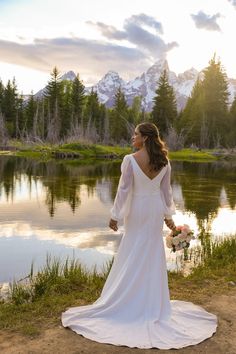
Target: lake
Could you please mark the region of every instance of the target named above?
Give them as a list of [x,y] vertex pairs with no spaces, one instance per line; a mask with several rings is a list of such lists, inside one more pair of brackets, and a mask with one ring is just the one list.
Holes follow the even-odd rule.
[[[63,259],[67,257],[79,259],[87,268],[92,269],[95,265],[100,271],[106,263],[117,251],[124,227],[120,226],[118,232],[114,232],[108,228],[109,212],[115,196],[120,174],[120,161],[96,161],[86,164],[81,162],[71,161],[62,162],[58,161],[40,162],[30,159],[7,156],[0,156],[0,282],[6,282],[25,277],[29,273],[32,261],[36,270],[44,265],[47,255]],[[208,163],[203,163],[172,161],[172,188],[177,211],[174,219],[177,225],[185,223],[189,224],[199,238],[190,242],[192,246],[201,244],[201,235],[206,233],[211,237],[227,236],[236,233],[236,162],[219,161]],[[168,269],[176,269],[176,255],[166,248],[167,263]],[[164,227],[164,236],[169,230]]]

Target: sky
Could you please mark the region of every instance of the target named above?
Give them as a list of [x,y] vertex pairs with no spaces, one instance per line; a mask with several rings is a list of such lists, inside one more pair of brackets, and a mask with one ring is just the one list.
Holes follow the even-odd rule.
[[214,54],[220,59],[228,76],[236,79],[236,51],[234,47],[236,28],[236,0],[105,0],[0,0],[0,78],[4,84],[15,77],[19,93],[28,94],[32,92],[36,92],[47,84],[53,67],[57,66],[62,75],[71,69],[79,75],[86,87],[96,83],[110,70],[116,71],[125,80],[131,80],[143,73],[152,65],[160,59],[167,58],[170,69],[178,74],[193,67],[199,71],[206,67]]

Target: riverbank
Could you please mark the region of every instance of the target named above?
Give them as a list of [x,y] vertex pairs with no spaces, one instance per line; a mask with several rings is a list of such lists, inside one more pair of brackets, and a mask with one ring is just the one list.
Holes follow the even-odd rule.
[[197,345],[177,350],[173,349],[169,350],[147,349],[144,350],[135,348],[130,348],[122,346],[116,346],[98,343],[87,339],[79,335],[68,329],[63,328],[59,322],[55,324],[50,323],[47,318],[42,318],[41,323],[37,324],[41,327],[41,333],[37,336],[33,335],[29,336],[25,336],[17,332],[0,330],[0,350],[1,354],[89,354],[145,354],[171,354],[175,353],[182,354],[235,354],[236,350],[236,339],[235,335],[236,327],[236,290],[232,289],[226,294],[214,294],[210,297],[205,298],[202,306],[208,311],[217,315],[218,321],[218,325],[216,333],[210,338]]
[[[60,159],[60,160],[65,159],[84,160],[91,159],[121,159],[124,155],[132,152],[131,146],[120,147],[122,146],[116,146],[93,144],[79,142],[58,145],[42,144],[24,144],[18,141],[11,141],[8,146],[0,146],[0,155],[9,155],[27,157],[41,160]],[[169,151],[169,156],[171,160],[175,160],[203,162],[210,162],[216,160],[223,159],[225,160],[236,159],[236,149],[192,149],[188,148],[177,151]]]
[[[99,297],[112,263],[108,263],[101,274],[95,271],[89,272],[75,261],[62,263],[58,260],[51,260],[48,258],[44,268],[35,275],[32,267],[27,278],[27,283],[20,282],[12,284],[12,292],[8,302],[0,301],[0,333],[8,335],[15,334],[34,338],[41,335],[48,329],[59,328],[61,314],[65,309],[71,306],[77,306],[92,303]],[[236,236],[221,241],[208,241],[201,250],[197,249],[194,257],[193,249],[189,254],[196,264],[201,258],[202,263],[195,267],[190,274],[186,276],[181,272],[175,273],[169,272],[169,285],[171,298],[188,301],[201,305],[211,304],[212,296],[236,296]]]

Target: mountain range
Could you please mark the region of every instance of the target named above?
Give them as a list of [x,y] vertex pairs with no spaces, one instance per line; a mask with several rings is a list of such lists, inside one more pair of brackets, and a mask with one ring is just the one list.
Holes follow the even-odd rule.
[[[167,71],[169,78],[169,82],[174,89],[176,97],[178,111],[184,108],[188,98],[190,95],[195,82],[199,76],[203,75],[202,71],[200,72],[193,68],[185,71],[177,75],[176,73],[170,70],[167,60],[159,60],[146,71],[132,80],[128,81],[123,80],[116,71],[108,71],[101,79],[98,83],[93,86],[85,88],[86,93],[90,93],[92,89],[97,92],[100,102],[105,104],[109,108],[113,106],[115,94],[120,86],[125,95],[128,105],[131,105],[134,97],[137,96],[142,96],[142,108],[146,111],[151,111],[153,104],[153,99],[155,95],[155,92],[159,78],[164,69]],[[229,103],[233,103],[232,102],[236,93],[236,79],[232,79],[228,78],[228,87],[230,95],[229,98]],[[76,75],[72,70],[63,75],[61,79],[66,80],[73,80]],[[45,88],[34,95],[37,97],[41,97],[45,89]]]

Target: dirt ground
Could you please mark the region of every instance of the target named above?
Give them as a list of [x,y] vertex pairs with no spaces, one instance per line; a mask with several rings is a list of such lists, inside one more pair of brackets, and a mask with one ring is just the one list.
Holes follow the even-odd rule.
[[147,349],[130,348],[123,346],[115,346],[108,344],[101,344],[87,339],[82,336],[75,333],[69,329],[66,329],[60,326],[45,330],[41,335],[35,338],[31,338],[12,333],[5,331],[0,331],[0,354],[83,354],[140,354],[169,353],[174,354],[175,352],[181,354],[236,354],[236,289],[232,289],[228,295],[216,295],[212,297],[205,303],[204,308],[209,311],[217,315],[218,319],[218,327],[216,332],[212,337],[197,345],[177,350],[173,349],[169,350]]

